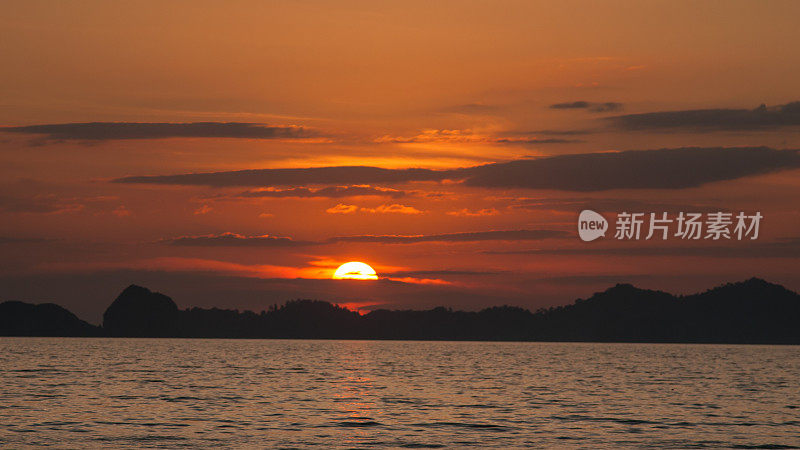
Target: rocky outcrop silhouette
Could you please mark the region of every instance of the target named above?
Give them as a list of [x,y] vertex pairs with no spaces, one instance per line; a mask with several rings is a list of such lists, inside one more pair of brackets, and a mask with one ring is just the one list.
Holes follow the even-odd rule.
[[73,313],[58,305],[50,303],[38,304],[33,304],[16,301],[7,301],[0,304],[0,336],[99,336],[103,334],[101,328],[90,324],[76,317]]
[[[512,306],[494,307],[475,312],[457,311],[442,307],[426,310],[376,310],[363,315],[324,301],[294,300],[259,313],[215,308],[193,308],[180,310],[169,297],[135,285],[126,288],[104,313],[103,328],[65,328],[58,334],[54,334],[52,321],[46,326],[31,320],[14,322],[0,314],[0,334],[33,335],[47,331],[48,335],[89,335],[91,329],[108,336],[148,337],[349,339],[468,340],[627,342],[746,343],[751,344],[800,344],[800,296],[784,287],[754,278],[743,282],[727,284],[698,294],[678,296],[659,291],[640,289],[628,284],[620,284],[569,305],[532,311]],[[23,308],[56,307],[77,321],[91,327],[56,305],[30,305],[17,302],[0,303],[0,312]]]
[[153,292],[143,287],[132,285],[124,290],[105,311],[103,317],[103,329],[109,336],[120,337],[169,337],[177,335],[180,326],[179,317],[179,311],[172,299],[162,294]]

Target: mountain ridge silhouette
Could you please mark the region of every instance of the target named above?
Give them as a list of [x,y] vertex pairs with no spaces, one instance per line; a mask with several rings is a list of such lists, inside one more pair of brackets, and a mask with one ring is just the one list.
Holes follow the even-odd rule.
[[181,310],[170,297],[137,285],[130,285],[112,302],[103,315],[103,325],[95,326],[81,320],[67,310],[55,304],[34,304],[12,301],[0,303],[0,336],[81,336],[130,337],[350,339],[532,341],[646,342],[773,344],[800,344],[800,295],[782,286],[757,278],[718,286],[696,294],[675,296],[666,292],[638,288],[629,284],[619,284],[568,305],[540,309],[534,312],[523,308],[504,305],[476,311],[455,311],[451,308],[439,307],[428,310],[375,310],[363,315],[331,303],[317,300],[293,300],[260,312],[194,307]]

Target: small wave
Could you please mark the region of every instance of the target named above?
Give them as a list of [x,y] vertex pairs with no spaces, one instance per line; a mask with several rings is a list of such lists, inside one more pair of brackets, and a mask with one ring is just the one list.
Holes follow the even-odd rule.
[[399,447],[404,448],[443,448],[446,446],[439,444],[431,444],[411,443],[406,443],[408,444],[403,444],[399,445]]
[[745,444],[741,444],[737,445],[732,445],[731,448],[744,449],[796,449],[800,447],[780,444],[751,444],[753,445]]
[[338,427],[367,427],[378,426],[382,424],[375,421],[342,421],[337,424]]
[[581,415],[568,415],[566,416],[552,416],[551,418],[556,420],[580,422],[580,421],[595,422],[611,422],[628,425],[666,425],[665,423],[641,419],[605,417],[593,417]]
[[140,436],[118,437],[98,437],[94,438],[95,441],[108,442],[124,442],[128,441],[135,442],[147,442],[170,441],[184,441],[189,440],[185,437],[178,436],[156,435],[149,435],[147,436]]
[[398,398],[391,398],[386,397],[382,398],[382,400],[387,403],[398,404],[416,404],[420,403],[419,401],[415,400],[404,399]]
[[162,400],[169,402],[177,402],[192,401],[196,401],[203,400],[202,398],[190,396],[179,396],[175,397],[162,397]]
[[511,428],[505,426],[493,424],[479,423],[446,422],[429,422],[424,423],[417,423],[413,426],[428,427],[454,427],[470,429],[484,429],[494,431],[507,431]]
[[500,408],[499,406],[486,404],[460,404],[458,405],[453,405],[453,407],[458,408],[480,409],[495,409]]

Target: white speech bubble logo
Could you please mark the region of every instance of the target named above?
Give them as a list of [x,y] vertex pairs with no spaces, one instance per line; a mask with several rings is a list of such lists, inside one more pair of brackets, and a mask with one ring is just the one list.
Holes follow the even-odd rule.
[[608,228],[608,222],[603,216],[596,212],[591,210],[584,210],[579,214],[578,225],[578,230],[579,236],[584,242],[589,242],[604,236]]

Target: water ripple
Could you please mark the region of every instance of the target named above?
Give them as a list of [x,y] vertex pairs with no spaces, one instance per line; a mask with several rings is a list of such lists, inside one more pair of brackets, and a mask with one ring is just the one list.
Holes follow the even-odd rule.
[[440,342],[239,340],[0,338],[0,447],[45,447],[273,447],[278,448],[335,447],[439,448],[472,446],[502,448],[579,446],[589,448],[645,447],[700,448],[800,448],[800,346],[757,346]]

